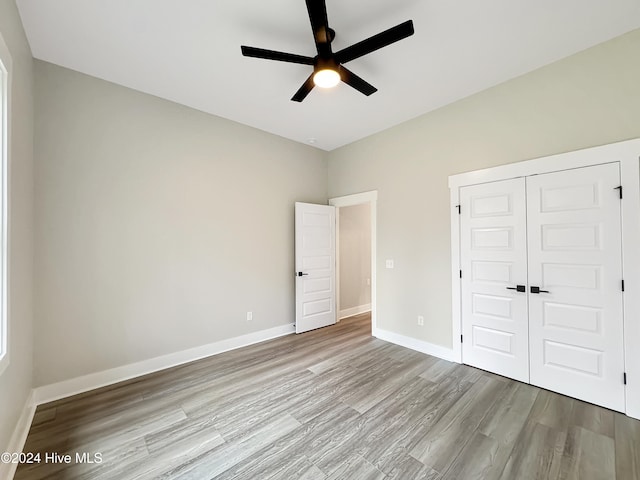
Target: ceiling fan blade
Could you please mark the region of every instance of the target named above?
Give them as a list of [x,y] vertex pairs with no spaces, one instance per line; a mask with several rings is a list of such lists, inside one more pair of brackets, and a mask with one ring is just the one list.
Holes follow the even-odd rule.
[[376,88],[343,66],[340,66],[339,70],[340,76],[342,81],[367,96],[371,95],[377,91],[377,88]]
[[247,46],[241,46],[243,56],[287,62],[309,65],[314,65],[314,59],[311,57],[304,56],[288,53]]
[[314,73],[313,72],[294,95],[291,99],[293,101],[302,102],[311,91],[314,87],[313,77]]
[[414,27],[411,19],[398,25],[366,39],[342,50],[335,54],[335,58],[338,63],[345,63],[358,58],[410,36],[414,34]]
[[314,36],[314,39],[319,57],[328,58],[332,55],[331,46],[331,37],[329,30],[328,19],[326,5],[326,0],[306,0],[306,3],[309,17]]

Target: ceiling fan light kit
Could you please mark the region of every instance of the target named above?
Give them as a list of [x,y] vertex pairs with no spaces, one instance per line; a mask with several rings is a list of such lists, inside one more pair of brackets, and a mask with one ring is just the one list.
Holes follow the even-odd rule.
[[367,96],[377,92],[376,88],[346,68],[344,64],[410,36],[414,33],[413,21],[409,20],[339,51],[335,53],[332,51],[331,44],[335,37],[335,31],[329,27],[326,6],[326,0],[306,0],[306,4],[318,54],[314,57],[311,57],[247,46],[240,46],[243,56],[308,65],[312,65],[315,69],[291,99],[293,101],[302,102],[314,87],[331,88],[335,86],[341,81]]
[[325,68],[314,73],[313,80],[315,86],[322,88],[332,88],[338,85],[341,81],[340,74],[336,70],[329,68]]

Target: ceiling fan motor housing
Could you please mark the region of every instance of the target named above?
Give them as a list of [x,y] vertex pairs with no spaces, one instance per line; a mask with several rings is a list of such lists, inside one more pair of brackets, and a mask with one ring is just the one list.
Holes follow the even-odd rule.
[[339,72],[340,66],[335,60],[334,58],[322,58],[319,56],[317,56],[314,63],[314,71],[316,72],[320,70],[330,69]]

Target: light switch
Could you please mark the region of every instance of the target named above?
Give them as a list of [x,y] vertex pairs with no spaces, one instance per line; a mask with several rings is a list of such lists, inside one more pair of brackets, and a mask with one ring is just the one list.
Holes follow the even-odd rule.
[[395,268],[394,267],[394,261],[391,259],[387,259],[386,262],[386,268],[391,269]]

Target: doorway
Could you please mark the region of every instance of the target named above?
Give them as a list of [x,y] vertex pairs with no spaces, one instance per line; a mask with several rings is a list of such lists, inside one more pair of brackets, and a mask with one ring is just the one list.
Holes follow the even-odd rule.
[[338,320],[370,311],[372,336],[376,333],[376,212],[377,192],[373,191],[329,199],[329,204],[336,207],[336,238],[337,256],[336,283]]
[[351,316],[371,312],[371,263],[370,240],[371,231],[370,226],[370,203],[341,207],[336,209],[337,285],[337,303],[338,321]]

